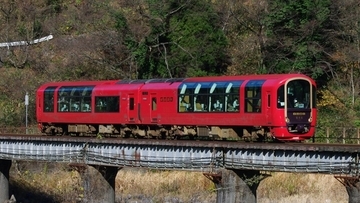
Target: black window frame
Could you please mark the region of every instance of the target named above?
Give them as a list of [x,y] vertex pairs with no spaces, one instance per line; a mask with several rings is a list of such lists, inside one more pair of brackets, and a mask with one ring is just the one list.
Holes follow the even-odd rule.
[[95,113],[119,113],[120,111],[120,96],[95,96]]

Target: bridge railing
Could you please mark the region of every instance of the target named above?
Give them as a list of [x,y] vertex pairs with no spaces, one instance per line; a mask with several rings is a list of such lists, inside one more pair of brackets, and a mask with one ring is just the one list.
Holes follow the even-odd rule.
[[315,135],[312,141],[317,143],[321,142],[322,143],[329,143],[356,144],[360,144],[360,128],[356,127],[317,127]]

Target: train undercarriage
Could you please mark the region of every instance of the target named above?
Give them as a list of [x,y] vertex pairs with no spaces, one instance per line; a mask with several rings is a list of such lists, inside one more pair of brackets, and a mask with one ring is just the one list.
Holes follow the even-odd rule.
[[169,125],[116,125],[110,124],[106,125],[102,124],[101,125],[77,124],[44,124],[40,127],[42,132],[47,135],[58,136],[70,135],[71,136],[82,136],[103,137],[126,138],[172,139],[199,139],[222,140],[232,140],[259,141],[272,140],[272,135],[268,127],[256,126],[191,126]]

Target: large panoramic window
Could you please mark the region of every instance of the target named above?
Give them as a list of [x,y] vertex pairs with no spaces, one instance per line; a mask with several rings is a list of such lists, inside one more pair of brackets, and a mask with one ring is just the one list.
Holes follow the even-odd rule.
[[64,86],[58,89],[58,112],[90,112],[91,110],[91,96],[93,88],[93,86]]
[[180,85],[179,89],[178,98],[178,111],[181,112],[238,112],[240,104],[239,103],[239,94],[240,86],[243,81],[223,81],[219,82],[200,82],[184,83]]

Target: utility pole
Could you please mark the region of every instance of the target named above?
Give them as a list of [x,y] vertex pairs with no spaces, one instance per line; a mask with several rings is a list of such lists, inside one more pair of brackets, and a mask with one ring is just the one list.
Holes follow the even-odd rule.
[[25,120],[26,122],[26,134],[28,134],[28,112],[29,98],[28,92],[26,92],[25,99],[26,114]]

